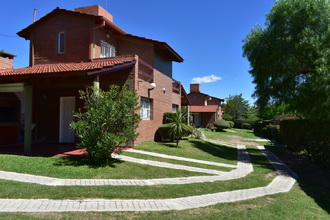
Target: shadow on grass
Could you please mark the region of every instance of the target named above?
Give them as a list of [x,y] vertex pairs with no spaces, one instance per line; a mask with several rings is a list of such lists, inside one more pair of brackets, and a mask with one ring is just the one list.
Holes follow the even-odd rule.
[[95,162],[88,160],[89,159],[85,156],[70,156],[68,157],[59,157],[57,161],[57,162],[54,163],[55,166],[72,166],[76,167],[83,166],[89,166],[87,167],[92,168],[109,167],[116,167],[116,164],[124,163],[121,160],[112,158],[112,159],[107,162]]
[[324,210],[330,214],[330,170],[323,169],[323,168],[313,163],[303,156],[294,154],[285,148],[273,147],[268,148],[277,156],[299,176],[299,178],[297,181],[300,187],[309,197],[313,198],[316,203]]
[[235,148],[222,145],[215,144],[208,142],[196,140],[189,140],[193,147],[197,148],[209,154],[214,156],[223,158],[229,160],[237,160],[237,149]]

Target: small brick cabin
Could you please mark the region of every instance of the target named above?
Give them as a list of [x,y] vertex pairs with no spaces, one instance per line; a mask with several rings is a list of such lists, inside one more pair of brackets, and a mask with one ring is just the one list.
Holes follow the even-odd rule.
[[[150,39],[129,34],[113,23],[113,16],[100,6],[96,5],[69,10],[57,8],[16,34],[30,41],[30,63],[29,67],[4,71],[0,71],[0,85],[20,84],[24,87],[25,131],[25,136],[48,142],[54,142],[75,143],[75,137],[68,125],[73,118],[72,112],[82,107],[83,103],[79,98],[79,90],[84,90],[88,86],[97,85],[106,90],[112,84],[127,85],[129,89],[137,91],[141,107],[140,113],[142,120],[137,130],[139,135],[134,144],[153,140],[155,132],[162,121],[163,113],[168,112],[181,107],[181,99],[186,100],[181,84],[172,78],[172,62],[183,62],[183,58],[165,42]],[[26,151],[29,151],[29,140],[25,140]],[[34,127],[30,134],[28,128]]]

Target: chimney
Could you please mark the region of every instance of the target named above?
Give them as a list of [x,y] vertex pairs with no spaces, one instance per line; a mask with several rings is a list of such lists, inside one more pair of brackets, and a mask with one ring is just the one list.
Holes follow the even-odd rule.
[[2,51],[0,51],[0,70],[9,70],[14,68],[14,58],[16,55]]
[[190,84],[190,93],[196,92],[200,93],[201,91],[201,85],[199,84]]
[[75,8],[74,11],[87,14],[99,16],[102,16],[108,20],[112,22],[113,22],[113,16],[103,8],[99,5],[93,5],[95,6],[90,6]]

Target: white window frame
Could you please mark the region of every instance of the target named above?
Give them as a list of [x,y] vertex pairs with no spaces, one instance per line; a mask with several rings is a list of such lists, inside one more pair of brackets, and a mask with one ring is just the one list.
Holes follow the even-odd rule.
[[152,100],[150,99],[141,97],[140,104],[140,115],[142,120],[151,120],[151,114],[152,104]]
[[114,46],[107,43],[108,42],[102,41],[101,40],[100,47],[100,56],[101,58],[114,57],[116,56],[116,50]]
[[172,113],[176,113],[179,109],[179,105],[173,104],[172,105]]
[[57,38],[57,53],[60,54],[64,54],[65,52],[65,33],[64,31],[60,31],[59,33],[58,31]]

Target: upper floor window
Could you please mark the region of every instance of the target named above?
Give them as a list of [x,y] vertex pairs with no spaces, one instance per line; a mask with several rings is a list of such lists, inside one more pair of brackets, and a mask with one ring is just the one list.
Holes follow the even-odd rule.
[[63,31],[59,32],[58,31],[57,40],[57,53],[60,54],[64,54],[65,50],[65,32]]
[[103,41],[101,41],[101,56],[99,57],[103,58],[110,57],[114,57],[116,56],[116,52],[115,47]]

